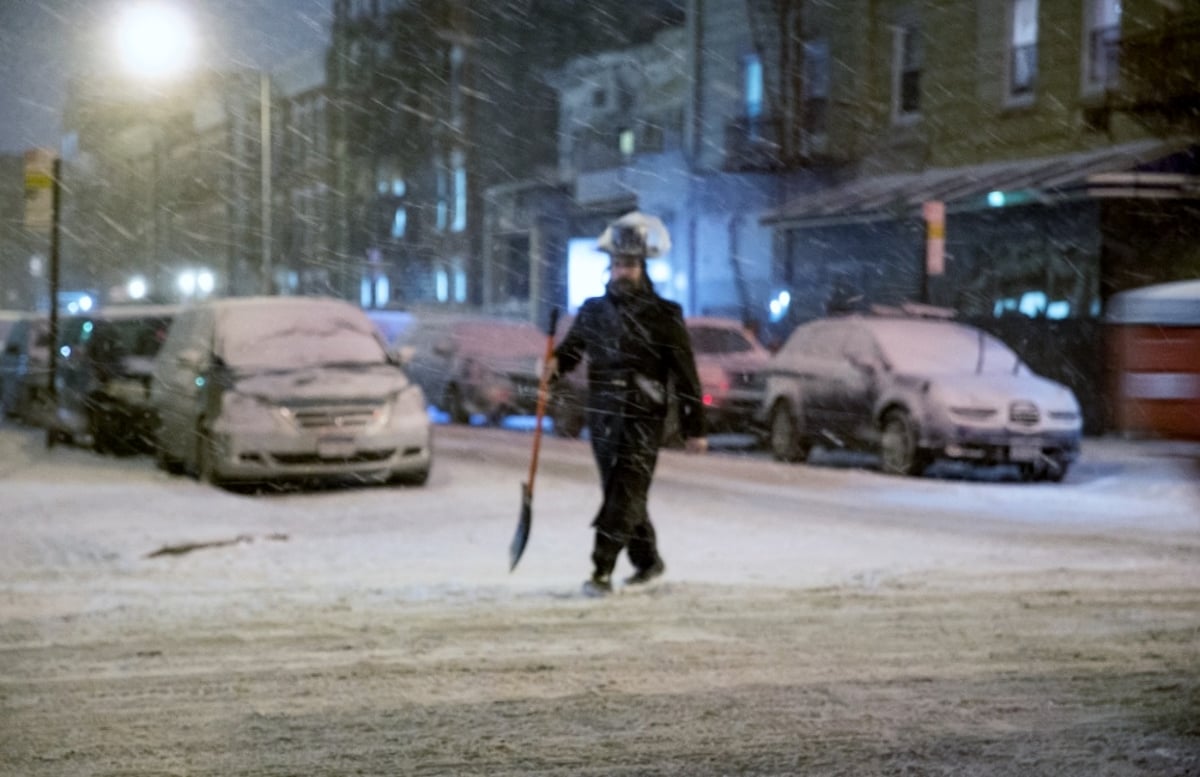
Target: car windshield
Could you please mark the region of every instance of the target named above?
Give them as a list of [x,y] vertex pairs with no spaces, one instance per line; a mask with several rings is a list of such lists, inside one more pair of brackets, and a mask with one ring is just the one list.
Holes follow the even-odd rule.
[[697,353],[718,355],[719,354],[742,353],[751,351],[753,347],[744,334],[733,329],[708,326],[693,326],[688,328],[693,350]]
[[1013,373],[1020,362],[1019,357],[1006,345],[995,337],[980,330],[960,325],[939,322],[903,321],[877,324],[872,329],[883,354],[893,368],[903,372],[916,372],[925,374],[974,372],[991,373]]
[[272,306],[268,308],[245,308],[225,311],[221,331],[225,333],[217,349],[228,367],[247,372],[300,369],[321,366],[367,366],[387,363],[387,355],[369,320],[338,308],[300,306],[288,307]]

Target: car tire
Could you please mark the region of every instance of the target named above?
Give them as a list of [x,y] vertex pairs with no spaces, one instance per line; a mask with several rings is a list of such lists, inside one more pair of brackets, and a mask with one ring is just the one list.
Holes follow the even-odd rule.
[[923,450],[918,446],[919,432],[917,425],[908,412],[902,409],[892,409],[884,416],[880,431],[879,450],[882,471],[893,475],[916,476],[922,474],[932,459],[928,451]]
[[775,459],[792,463],[806,461],[811,446],[803,436],[795,415],[785,400],[780,400],[775,403],[770,414],[767,435],[768,444]]

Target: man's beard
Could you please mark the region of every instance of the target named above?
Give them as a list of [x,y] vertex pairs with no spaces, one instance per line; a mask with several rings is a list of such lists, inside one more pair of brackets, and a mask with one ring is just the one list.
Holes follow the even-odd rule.
[[629,278],[615,278],[609,280],[608,287],[608,291],[615,296],[621,298],[626,298],[634,295],[640,291],[643,287],[642,283]]

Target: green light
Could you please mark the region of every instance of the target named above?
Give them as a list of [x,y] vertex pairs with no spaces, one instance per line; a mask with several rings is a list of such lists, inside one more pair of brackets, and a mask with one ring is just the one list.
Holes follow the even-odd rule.
[[993,207],[1003,207],[1006,203],[1006,197],[1003,191],[991,191],[987,196],[988,204]]

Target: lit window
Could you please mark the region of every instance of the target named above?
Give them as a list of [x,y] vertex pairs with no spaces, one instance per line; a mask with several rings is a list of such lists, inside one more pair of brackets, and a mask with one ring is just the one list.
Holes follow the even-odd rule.
[[454,155],[453,182],[454,207],[451,228],[455,233],[465,230],[467,223],[467,173],[462,152],[456,151]]
[[1032,98],[1035,88],[1038,66],[1037,55],[1038,33],[1038,0],[1011,0],[1010,13],[1008,90],[1009,98]]
[[465,271],[458,267],[455,272],[455,301],[460,302],[466,302],[467,283]]
[[402,238],[406,235],[407,217],[407,209],[404,207],[397,207],[394,213],[391,234],[393,238]]
[[745,116],[749,119],[755,119],[760,118],[763,112],[764,86],[764,77],[761,59],[757,53],[744,55],[742,60],[743,94]]
[[618,140],[620,153],[626,157],[633,156],[636,147],[635,138],[635,132],[631,129],[624,129],[620,131]]
[[438,268],[435,274],[435,295],[438,302],[447,302],[449,299],[449,277],[445,268]]

